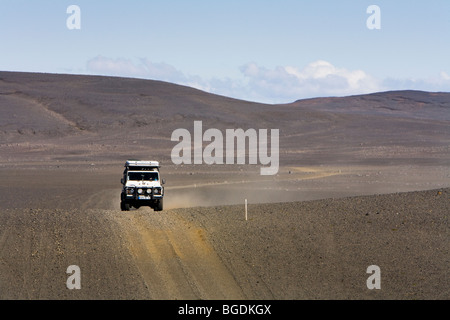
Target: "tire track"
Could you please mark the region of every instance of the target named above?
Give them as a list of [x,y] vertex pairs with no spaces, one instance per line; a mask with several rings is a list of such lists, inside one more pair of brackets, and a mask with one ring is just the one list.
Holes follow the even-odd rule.
[[232,275],[222,262],[208,241],[204,230],[193,225],[172,211],[167,211],[161,215],[141,209],[139,213],[130,213],[118,217],[120,223],[124,228],[129,244],[137,265],[148,287],[150,296],[154,299],[240,299],[246,298]]

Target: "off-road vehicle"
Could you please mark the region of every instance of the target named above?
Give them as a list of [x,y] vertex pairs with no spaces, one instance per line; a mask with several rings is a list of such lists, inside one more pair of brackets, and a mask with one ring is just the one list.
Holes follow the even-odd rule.
[[161,181],[160,174],[160,166],[158,161],[127,160],[121,181],[123,186],[121,194],[121,202],[120,206],[122,211],[129,211],[132,206],[137,209],[143,206],[148,206],[152,208],[156,211],[162,211],[163,207],[164,187],[162,186],[165,182],[163,178]]

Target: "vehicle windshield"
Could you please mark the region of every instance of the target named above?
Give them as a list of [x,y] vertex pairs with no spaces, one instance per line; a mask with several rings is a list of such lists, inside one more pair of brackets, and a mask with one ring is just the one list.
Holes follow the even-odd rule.
[[146,181],[157,181],[158,179],[158,173],[156,172],[129,172],[128,175],[128,180],[139,181],[145,180]]

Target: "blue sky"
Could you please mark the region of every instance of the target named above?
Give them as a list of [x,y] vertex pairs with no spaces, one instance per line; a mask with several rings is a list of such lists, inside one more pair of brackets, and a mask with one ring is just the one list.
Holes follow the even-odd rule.
[[[160,80],[191,86],[210,92],[247,100],[271,103],[287,103],[303,98],[326,96],[340,96],[389,90],[410,89],[433,91],[450,91],[450,0],[419,1],[391,0],[364,1],[360,0],[323,1],[277,0],[177,1],[173,0],[157,1],[138,0],[122,1],[105,0],[87,1],[78,0],[64,1],[0,0],[0,70],[121,76]],[[80,29],[70,30],[65,22],[71,15],[66,12],[70,4],[80,7]],[[370,30],[365,23],[372,15],[366,12],[370,4],[380,7],[380,29]]]

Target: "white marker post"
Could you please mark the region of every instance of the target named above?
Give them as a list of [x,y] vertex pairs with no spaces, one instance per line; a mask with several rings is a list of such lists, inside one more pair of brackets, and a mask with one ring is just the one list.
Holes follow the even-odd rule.
[[245,220],[247,221],[248,220],[247,217],[247,199],[245,199]]

